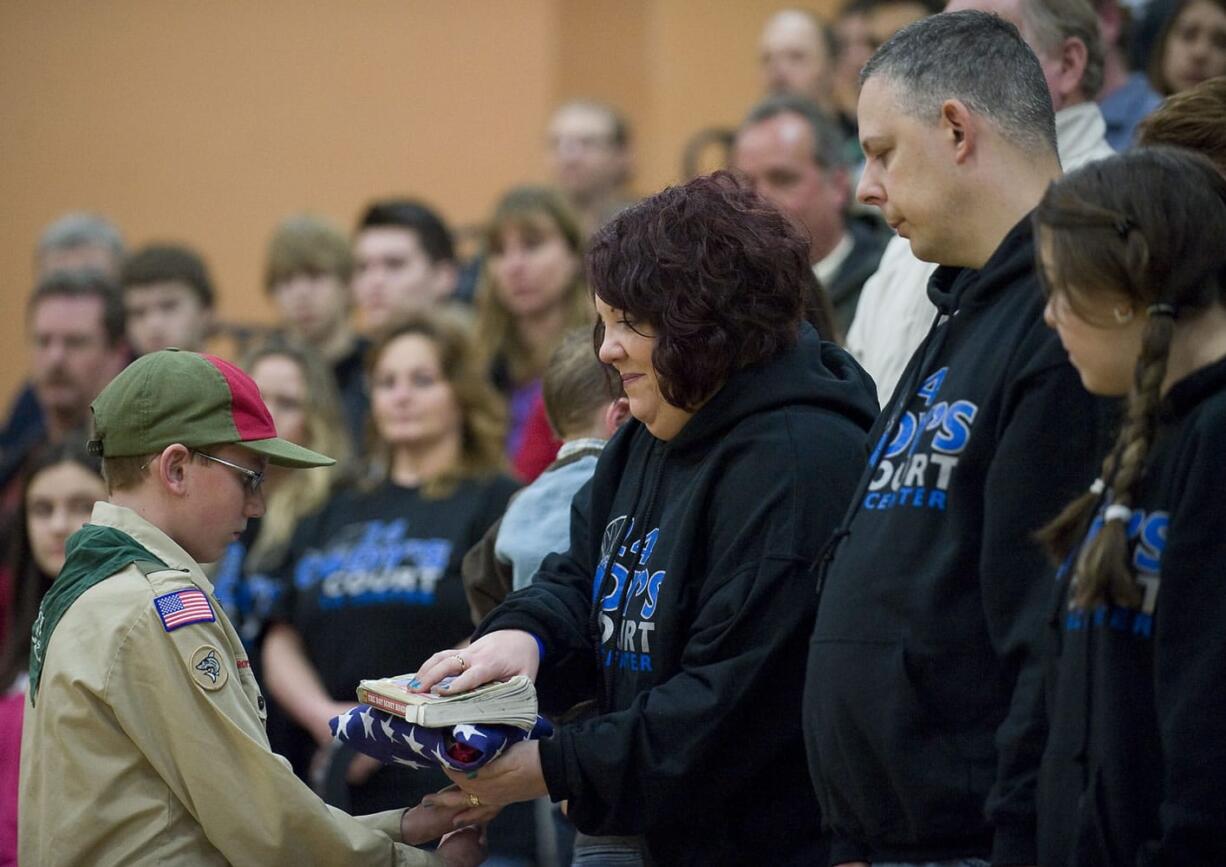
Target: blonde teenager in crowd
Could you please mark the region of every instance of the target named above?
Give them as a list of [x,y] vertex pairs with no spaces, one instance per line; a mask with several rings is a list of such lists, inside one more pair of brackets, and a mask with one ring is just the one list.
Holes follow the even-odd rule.
[[[282,438],[338,459],[336,464],[300,474],[272,465],[261,488],[265,491],[265,515],[249,521],[243,536],[230,544],[212,571],[215,595],[232,621],[248,653],[257,678],[264,679],[260,644],[265,627],[277,607],[282,585],[278,577],[288,557],[290,539],[299,523],[324,505],[349,469],[351,446],[342,418],[335,382],[326,361],[318,353],[296,342],[275,338],[247,353],[242,365],[255,382]],[[292,725],[278,703],[269,701],[268,735],[274,751],[286,756],[300,773],[305,774],[312,752],[311,743]]]
[[265,269],[265,289],[277,309],[281,326],[290,337],[317,352],[329,365],[339,397],[343,418],[351,434],[351,443],[345,451],[360,450],[369,408],[363,364],[370,342],[355,332],[349,320],[355,303],[349,286],[355,268],[348,238],[330,220],[311,214],[298,214],[287,217],[278,224],[268,244]]
[[542,373],[567,329],[592,322],[592,314],[581,263],[583,244],[579,223],[559,192],[543,187],[518,187],[507,193],[496,208],[485,235],[486,260],[478,287],[476,336],[480,350],[486,355],[495,387],[509,400],[510,422],[506,450],[522,478],[531,479],[552,461],[559,445],[549,432],[540,395]]

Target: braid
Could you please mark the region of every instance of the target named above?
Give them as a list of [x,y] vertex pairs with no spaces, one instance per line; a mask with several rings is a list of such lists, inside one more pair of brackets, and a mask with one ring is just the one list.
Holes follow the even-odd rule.
[[[1088,490],[1072,501],[1052,520],[1036,532],[1035,537],[1047,552],[1053,562],[1058,565],[1064,561],[1069,554],[1083,538],[1100,501],[1100,495],[1093,490]],[[1107,466],[1111,460],[1109,456],[1104,462],[1103,478],[1109,477],[1107,473]]]
[[[1104,459],[1095,485],[1067,505],[1053,520],[1036,532],[1035,536],[1056,564],[1062,563],[1084,538],[1101,501],[1104,483],[1111,486],[1114,496],[1116,488],[1116,473],[1120,466],[1128,428],[1124,428],[1113,447]],[[1115,211],[1084,202],[1078,202],[1077,207],[1061,213],[1060,225],[1064,227],[1075,226],[1110,227],[1124,245],[1124,275],[1145,275],[1149,262],[1149,246],[1142,234],[1131,219]],[[1164,348],[1162,362],[1164,371],[1166,353]],[[1160,375],[1156,383],[1160,387],[1162,379]]]
[[[1115,471],[1109,477],[1112,505],[1131,508],[1156,428],[1158,412],[1174,326],[1173,316],[1151,315],[1143,333],[1141,354],[1138,359],[1133,392],[1129,399],[1126,419],[1108,462]],[[1106,601],[1133,608],[1140,603],[1140,596],[1130,564],[1128,548],[1128,519],[1105,520],[1099,533],[1086,544],[1076,564],[1074,605],[1089,608]]]

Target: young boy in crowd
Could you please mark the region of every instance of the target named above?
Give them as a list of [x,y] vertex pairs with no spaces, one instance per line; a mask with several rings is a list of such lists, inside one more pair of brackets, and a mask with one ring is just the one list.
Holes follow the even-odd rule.
[[172,244],[150,244],[136,251],[123,261],[120,271],[120,282],[126,317],[127,336],[133,350],[139,355],[174,346],[189,351],[202,351],[213,324],[215,292],[207,267],[200,255],[188,247]]
[[552,431],[563,443],[555,460],[535,481],[515,495],[502,518],[492,526],[483,539],[466,554],[461,570],[475,624],[512,591],[527,586],[545,556],[568,549],[571,502],[577,491],[591,478],[604,443],[629,415],[628,401],[620,394],[621,389],[595,355],[590,330],[584,328],[571,331],[553,355],[543,377],[542,395]]
[[94,432],[90,450],[102,456],[109,501],[96,503],[90,522],[69,540],[66,564],[44,601],[33,631],[21,764],[20,860],[29,864],[261,864],[464,865],[479,863],[483,853],[473,830],[447,838],[433,855],[400,842],[424,842],[449,829],[451,815],[444,809],[415,808],[356,818],[327,806],[294,776],[287,762],[270,751],[264,727],[265,703],[237,634],[217,601],[199,562],[213,562],[265,507],[260,486],[268,464],[299,468],[329,465],[332,459],[281,439],[253,381],[238,368],[213,356],[169,349],[144,356],[115,378],[92,404]]
[[355,269],[352,286],[363,329],[367,334],[374,335],[393,325],[407,314],[432,307],[451,298],[457,289],[458,266],[452,234],[440,215],[422,202],[408,199],[383,199],[370,204],[359,219],[353,242]]
[[[606,441],[629,416],[629,406],[619,383],[595,355],[590,328],[577,328],[568,333],[551,358],[542,380],[542,397],[553,434],[563,442],[554,461],[530,484],[516,493],[503,516],[465,556],[461,569],[474,624],[479,622],[512,591],[528,586],[545,556],[569,549],[571,502],[580,488],[591,478]],[[637,849],[625,850],[621,840],[581,836],[570,842],[575,833],[560,815],[552,815],[546,799],[538,807],[538,850],[555,858],[566,846],[573,846],[577,854],[573,863],[582,863],[585,850],[626,858],[625,865],[639,864]],[[451,796],[437,803],[444,805],[457,797]],[[553,828],[554,834],[542,834],[543,828]]]

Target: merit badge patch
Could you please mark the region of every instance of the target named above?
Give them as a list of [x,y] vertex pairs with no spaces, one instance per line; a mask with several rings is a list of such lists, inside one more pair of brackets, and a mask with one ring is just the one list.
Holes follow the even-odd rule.
[[222,688],[228,680],[228,672],[223,663],[219,651],[211,645],[205,645],[198,648],[193,654],[190,661],[192,678],[203,688],[210,691]]
[[182,590],[156,597],[153,602],[166,632],[171,632],[181,627],[195,623],[216,621],[216,617],[210,602],[204,592],[198,589],[193,588]]

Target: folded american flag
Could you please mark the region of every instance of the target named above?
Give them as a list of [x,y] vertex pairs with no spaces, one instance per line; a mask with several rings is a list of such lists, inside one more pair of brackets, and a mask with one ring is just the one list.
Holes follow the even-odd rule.
[[531,733],[509,725],[458,725],[448,728],[429,728],[417,725],[361,703],[342,715],[331,719],[329,723],[334,739],[384,763],[422,769],[432,764],[462,772],[475,770],[496,759],[509,746],[524,740],[537,739],[553,735],[552,725],[539,715]]

